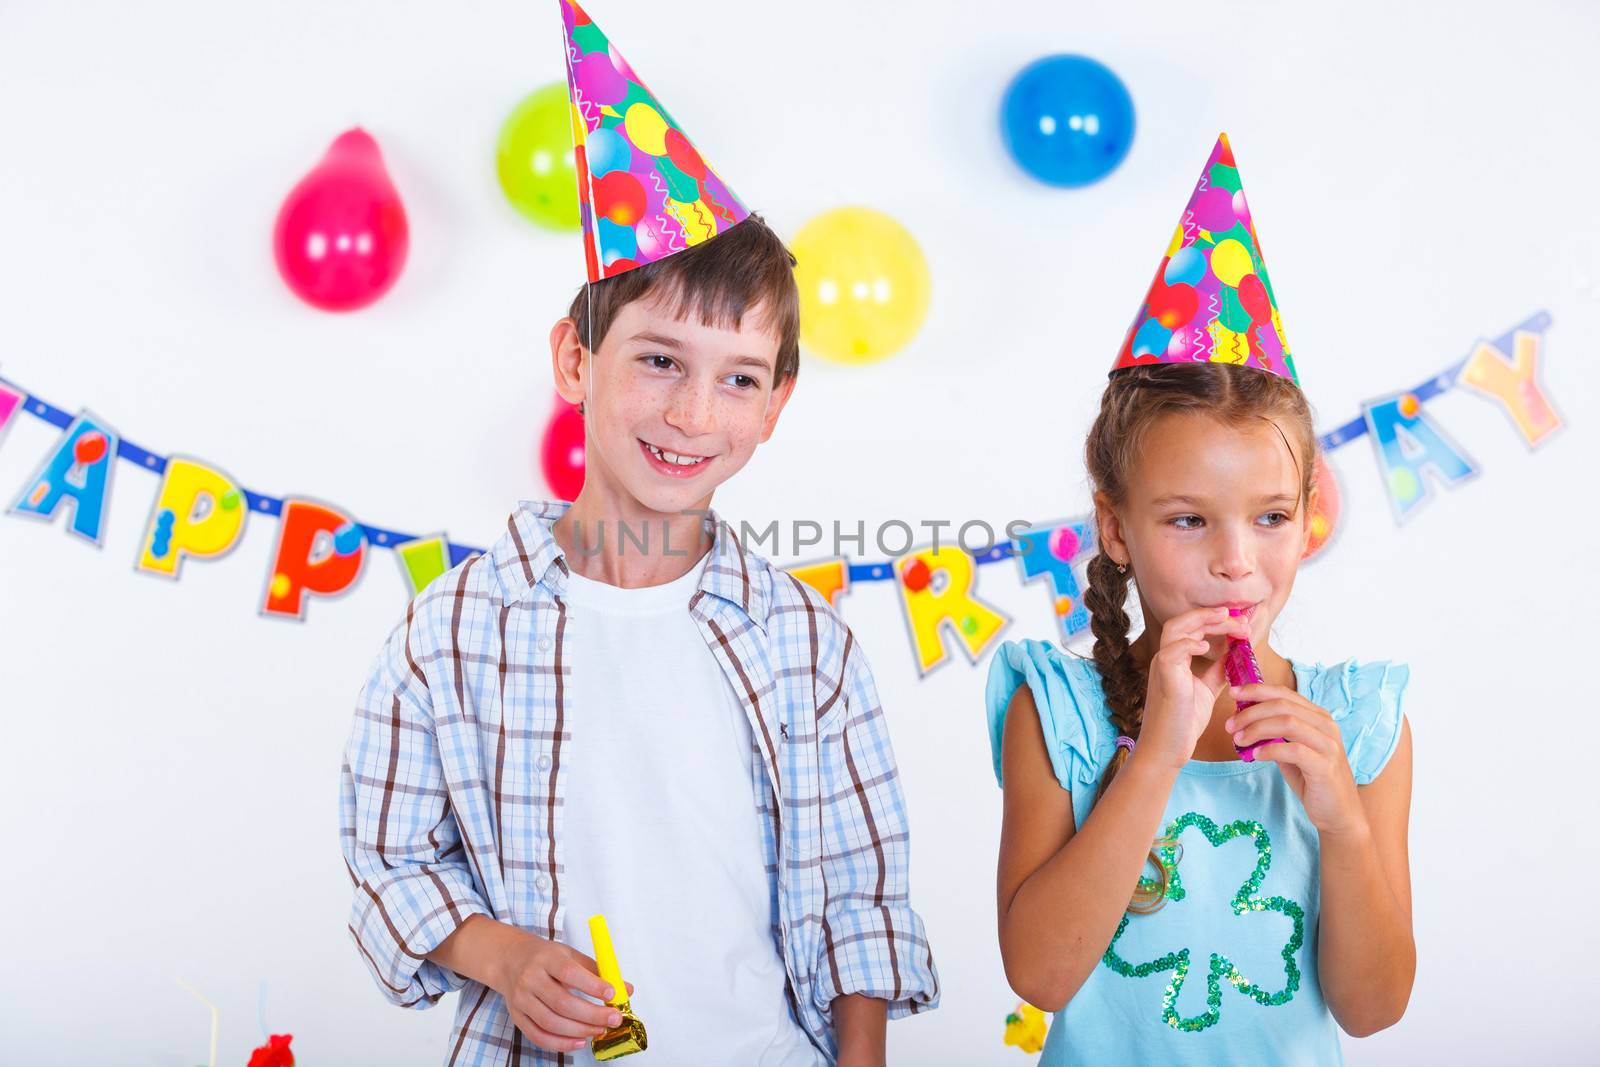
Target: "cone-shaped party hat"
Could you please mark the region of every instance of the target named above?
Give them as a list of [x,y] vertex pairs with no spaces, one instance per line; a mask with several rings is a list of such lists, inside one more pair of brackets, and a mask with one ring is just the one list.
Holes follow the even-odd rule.
[[749,212],[706,163],[680,126],[641,81],[617,49],[574,0],[559,0],[563,21],[577,173],[588,276],[591,283],[661,259],[718,235],[746,217]]
[[1112,371],[1144,363],[1221,362],[1255,367],[1299,383],[1228,137],[1220,135],[1185,209],[1149,289],[1129,329]]

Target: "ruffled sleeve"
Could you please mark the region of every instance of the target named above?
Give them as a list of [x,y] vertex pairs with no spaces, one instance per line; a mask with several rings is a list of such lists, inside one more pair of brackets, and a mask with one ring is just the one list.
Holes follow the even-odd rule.
[[1030,687],[1038,713],[1049,758],[1061,787],[1076,792],[1094,788],[1115,747],[1116,733],[1107,716],[1104,695],[1094,663],[1055,649],[1045,641],[1024,640],[1004,642],[993,656],[987,681],[986,706],[992,757],[997,781],[1003,785],[1001,767],[1005,713],[1015,690],[1024,683]]
[[1305,669],[1310,675],[1306,696],[1314,703],[1330,712],[1341,731],[1348,759],[1358,785],[1368,784],[1380,774],[1398,745],[1403,721],[1403,698],[1410,674],[1408,665],[1385,662],[1361,663],[1352,660],[1328,666],[1320,664]]

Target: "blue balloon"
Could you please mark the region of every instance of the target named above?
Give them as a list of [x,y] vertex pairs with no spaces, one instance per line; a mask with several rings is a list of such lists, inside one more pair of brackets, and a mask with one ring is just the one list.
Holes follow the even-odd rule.
[[631,166],[633,150],[629,142],[614,130],[602,127],[588,133],[585,140],[585,158],[591,177],[596,178],[615,170],[627,170]]
[[1111,70],[1095,60],[1079,55],[1054,55],[1036,61],[1021,70],[1006,89],[1001,106],[1001,133],[1012,156],[1025,171],[1042,182],[1061,187],[1077,187],[1096,182],[1118,166],[1128,152],[1136,130],[1133,104],[1125,85]]
[[1172,331],[1162,326],[1158,320],[1152,317],[1145,320],[1135,335],[1131,348],[1133,356],[1160,355],[1165,352],[1172,338]]

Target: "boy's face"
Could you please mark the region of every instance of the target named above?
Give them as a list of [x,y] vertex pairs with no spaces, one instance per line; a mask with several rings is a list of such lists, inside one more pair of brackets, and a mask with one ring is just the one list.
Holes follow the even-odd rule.
[[593,357],[583,358],[571,319],[561,320],[552,335],[558,388],[568,402],[583,402],[586,410],[586,469],[584,493],[599,492],[625,507],[628,498],[652,512],[671,514],[708,507],[713,491],[745,465],[757,446],[769,438],[794,385],[794,378],[774,389],[779,337],[765,326],[762,307],[746,312],[739,327],[703,325],[693,309],[681,322],[652,293],[621,308]]

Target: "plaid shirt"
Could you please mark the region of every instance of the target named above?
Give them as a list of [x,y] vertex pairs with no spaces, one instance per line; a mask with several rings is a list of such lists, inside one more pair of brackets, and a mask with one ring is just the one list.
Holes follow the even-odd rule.
[[[567,504],[523,502],[488,555],[470,559],[425,587],[387,640],[360,695],[342,773],[341,841],[354,892],[349,931],[384,995],[400,1007],[425,1008],[460,988],[447,1062],[455,1066],[565,1064],[568,1056],[536,1049],[513,1025],[501,995],[423,958],[471,915],[482,913],[557,941],[563,931],[563,746],[583,731],[566,695],[572,668],[566,646],[575,619],[564,602],[568,565],[549,528]],[[712,554],[687,608],[748,714],[758,758],[751,795],[760,815],[776,945],[786,967],[791,1008],[813,1042],[834,1057],[830,1002],[854,992],[887,1000],[891,1018],[935,1007],[939,982],[920,919],[908,904],[908,825],[889,738],[868,665],[851,632],[814,590],[750,552],[715,514]]]

